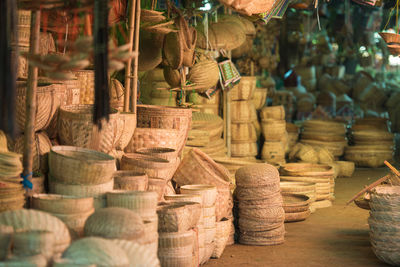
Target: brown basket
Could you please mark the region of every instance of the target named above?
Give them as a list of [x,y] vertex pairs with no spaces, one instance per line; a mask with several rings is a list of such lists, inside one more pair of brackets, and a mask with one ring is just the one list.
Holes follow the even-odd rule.
[[163,147],[178,150],[182,142],[184,142],[183,137],[179,130],[171,129],[146,128],[136,128],[133,136],[130,142],[126,148],[125,147],[125,152],[132,153],[142,148]]
[[323,164],[300,163],[299,163],[290,163],[283,165],[280,170],[281,175],[296,176],[302,176],[321,177],[325,177],[329,178],[333,176],[334,172],[333,168],[331,166]]
[[72,105],[70,106],[61,107],[59,116],[58,127],[59,138],[61,144],[93,149],[108,153],[114,149],[121,136],[121,131],[119,131],[122,122],[119,118],[118,110],[112,110],[108,122],[104,119],[101,121],[102,125],[101,129],[93,124],[93,105]]
[[252,101],[257,111],[263,108],[266,102],[268,92],[267,88],[256,88],[254,92],[254,95]]
[[148,187],[147,191],[149,191],[156,192],[158,195],[158,201],[162,201],[164,196],[166,185],[167,181],[165,179],[157,178],[149,178],[148,183]]
[[158,218],[158,232],[180,232],[187,231],[191,229],[196,226],[200,218],[201,210],[201,204],[192,202],[177,202],[179,203],[163,204],[159,205],[157,210]]
[[118,171],[114,173],[114,189],[126,190],[133,191],[146,191],[148,187],[148,179],[147,174],[133,171]]
[[258,154],[257,149],[257,143],[253,141],[232,141],[231,146],[231,155],[235,157],[248,157],[255,156]]
[[250,101],[232,101],[231,104],[231,122],[234,123],[248,123],[248,122],[252,121],[252,112],[250,106]]
[[176,159],[178,156],[178,154],[176,150],[175,149],[159,147],[151,147],[147,148],[141,148],[136,151],[136,153],[147,155],[151,155],[157,157],[172,161]]
[[283,143],[279,141],[265,141],[262,150],[261,155],[262,159],[266,160],[267,162],[274,163],[279,163],[285,160],[285,148]]
[[230,93],[231,95],[231,100],[249,100],[253,98],[254,93],[256,89],[256,83],[257,81],[255,76],[242,76],[239,83],[231,89]]
[[210,88],[214,87],[218,83],[219,79],[219,70],[218,63],[214,60],[206,58],[201,60],[200,60],[191,67],[187,80],[194,84],[194,87],[199,88],[195,91],[204,92]]
[[381,149],[375,146],[351,146],[346,149],[345,154],[345,160],[352,161],[357,165],[355,166],[375,168],[379,167],[384,166],[384,160],[390,161],[393,157],[393,153],[392,149]]
[[271,106],[265,107],[261,110],[260,115],[260,117],[262,120],[267,119],[284,120],[285,118],[285,110],[283,105],[280,105],[276,106]]
[[119,115],[119,119],[121,122],[122,131],[120,137],[120,138],[117,143],[116,149],[120,150],[124,150],[132,139],[134,132],[135,132],[137,119],[136,113],[121,112]]
[[257,139],[255,128],[253,124],[251,123],[232,123],[231,125],[232,141],[252,141],[256,143]]
[[286,122],[285,120],[265,119],[261,121],[262,132],[265,138],[265,140],[270,141],[278,141],[282,139],[282,136],[286,134]]
[[379,34],[384,40],[387,44],[396,43],[400,44],[400,34],[385,32],[379,32]]
[[32,198],[32,208],[44,211],[50,213],[65,214],[84,213],[93,210],[94,206],[93,197],[78,197],[61,195],[51,194],[35,194]]
[[93,104],[94,102],[94,71],[92,70],[78,70],[80,71],[75,71],[72,73],[76,76],[79,83],[80,95],[80,99],[79,104]]
[[[61,104],[56,96],[56,92],[58,85],[53,84],[51,85],[38,85],[36,93],[36,104],[34,129],[37,131],[42,130],[48,127],[57,109]],[[17,82],[16,103],[16,120],[17,126],[20,132],[23,132],[25,128],[25,119],[26,97],[26,90],[27,82]]]
[[355,169],[355,163],[351,161],[336,161],[335,163],[338,165],[339,169],[338,177],[352,177],[353,174]]

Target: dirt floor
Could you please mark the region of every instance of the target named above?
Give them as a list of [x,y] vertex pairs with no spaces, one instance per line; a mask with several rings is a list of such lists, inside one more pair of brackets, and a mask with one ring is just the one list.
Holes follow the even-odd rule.
[[359,208],[353,204],[346,206],[345,202],[365,186],[383,176],[389,171],[386,167],[379,169],[357,169],[352,178],[337,178],[335,190],[336,199],[332,207],[318,210],[305,221],[285,224],[286,232],[284,245],[275,246],[247,246],[236,244],[226,248],[221,258],[217,260],[210,260],[205,266],[286,266],[294,267],[331,266],[339,267],[346,266],[389,266],[377,259],[371,249],[369,241],[369,230],[367,220],[370,212]]

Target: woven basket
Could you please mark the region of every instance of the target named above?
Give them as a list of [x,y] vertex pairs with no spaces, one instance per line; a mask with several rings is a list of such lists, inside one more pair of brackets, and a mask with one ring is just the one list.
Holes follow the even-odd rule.
[[[239,228],[241,233],[246,232],[246,233],[252,231],[260,232],[260,234],[260,235],[264,235],[261,232],[268,231],[268,232],[273,232],[270,230],[274,230],[282,226],[284,222],[284,216],[280,217],[282,218],[270,219],[262,219],[258,218],[254,219],[246,218],[239,218],[238,222]],[[271,233],[269,234],[271,237]]]
[[242,76],[240,80],[239,84],[238,84],[232,88],[230,92],[231,100],[237,101],[238,100],[249,100],[253,98],[253,95],[256,89],[256,83],[257,81],[255,76]]
[[320,164],[300,163],[288,163],[281,167],[280,172],[282,175],[295,176],[302,176],[323,177],[327,177],[329,178],[333,176],[334,172],[332,167],[324,164]]
[[331,153],[330,151],[325,148],[321,147],[320,149],[319,147],[318,153],[319,163],[333,163],[335,158],[334,157]]
[[266,103],[267,95],[268,91],[267,88],[256,88],[254,92],[253,98],[252,101],[257,111],[263,108]]
[[364,131],[353,131],[353,135],[354,141],[357,145],[358,142],[383,141],[393,142],[394,136],[393,134],[385,131],[379,130],[368,130]]
[[158,195],[154,192],[129,191],[115,190],[107,193],[107,207],[118,207],[127,209],[131,210],[135,212],[141,216],[143,220],[149,220],[157,215],[156,214]]
[[50,194],[37,194],[32,196],[32,208],[44,211],[51,213],[65,214],[82,213],[87,212],[93,210],[94,206],[92,197],[80,197],[60,195]]
[[188,230],[194,227],[198,224],[200,218],[201,208],[201,204],[192,202],[177,202],[179,203],[166,204],[159,206],[157,210],[158,218],[159,221],[158,226],[158,232],[183,232]]
[[[104,197],[105,193],[113,190],[113,186],[114,184],[113,180],[103,184],[91,185],[76,185],[59,183],[55,181],[50,175],[49,177],[49,192],[55,194],[82,197],[90,197],[99,198]],[[96,207],[96,202],[95,205]]]
[[278,184],[273,184],[275,185],[267,186],[261,186],[254,188],[249,188],[245,187],[237,186],[234,193],[236,198],[240,200],[251,200],[264,199],[271,198],[271,196],[275,195],[275,193],[279,192],[279,188]]
[[284,144],[280,141],[265,141],[263,145],[263,146],[261,154],[262,159],[263,159],[270,163],[279,163],[285,160],[285,149]]
[[215,244],[215,247],[213,253],[211,257],[213,258],[217,258],[217,259],[221,257],[224,250],[227,244],[228,239],[230,235],[232,222],[233,221],[226,219],[223,220],[216,223],[216,235],[214,240]]
[[245,166],[241,168],[237,171],[235,176],[236,178],[236,186],[255,188],[262,186],[272,187],[273,190],[279,190],[279,185],[277,186],[275,185],[279,183],[279,174],[276,168],[268,164],[261,163],[259,164],[253,164]]
[[286,124],[285,120],[265,119],[264,118],[261,122],[262,132],[265,138],[265,140],[270,141],[279,141],[286,132]]
[[299,150],[296,154],[295,157],[301,161],[303,162],[314,163],[318,163],[319,161],[319,154],[312,146],[308,145],[302,145]]
[[[32,171],[35,172],[48,173],[48,154],[50,151],[52,145],[48,137],[45,132],[39,132],[34,134],[34,143],[32,143],[32,148],[33,160]],[[24,136],[22,135],[16,139],[12,149],[9,150],[23,155],[24,149]]]
[[304,131],[301,136],[302,140],[314,140],[319,141],[336,142],[345,141],[346,139],[344,135],[335,133],[330,133],[311,131],[313,132],[305,131]]
[[288,222],[294,222],[303,221],[310,216],[311,212],[310,210],[306,210],[306,211],[295,212],[291,213],[286,213],[285,216],[285,223]]
[[200,92],[204,92],[211,88],[215,86],[219,80],[220,77],[218,64],[215,60],[207,58],[202,58],[195,63],[190,69],[187,80],[194,84],[195,87],[200,89],[194,89]]
[[251,141],[256,142],[257,138],[255,128],[253,124],[251,123],[232,123],[231,126],[232,141]]
[[232,101],[231,104],[231,122],[234,123],[247,123],[251,121],[252,116],[252,112],[250,108],[250,101]]
[[12,236],[14,232],[14,230],[12,226],[2,225],[0,225],[0,249],[0,260],[5,260],[5,259],[8,255],[10,252]]
[[0,213],[0,224],[8,225],[13,227],[15,231],[22,230],[42,230],[49,231],[54,233],[55,239],[54,253],[58,253],[63,252],[65,248],[69,246],[70,240],[70,235],[67,228],[63,222],[57,218],[47,213],[39,211],[31,210],[24,210],[8,211]]
[[133,171],[118,171],[114,173],[114,189],[126,190],[133,191],[146,191],[148,187],[148,178],[147,174],[143,172],[141,173]]
[[113,238],[129,240],[135,240],[140,242],[140,239],[145,235],[144,229],[144,225],[142,219],[139,215],[134,212],[127,209],[121,208],[111,207],[113,208],[107,208],[101,209],[97,211],[88,218],[85,224],[84,231],[86,236],[97,236],[107,238]]
[[347,141],[332,141],[334,142],[329,141],[325,141],[309,140],[302,139],[301,142],[301,143],[310,145],[314,147],[321,147],[321,146],[329,150],[335,157],[339,157],[343,155],[345,148],[347,145]]
[[120,139],[118,140],[116,145],[116,149],[120,150],[124,150],[127,146],[131,140],[136,128],[136,113],[132,113],[122,112],[119,115],[119,120],[121,121],[119,125],[122,129],[121,136],[120,134]]
[[89,185],[102,184],[110,181],[111,180],[116,169],[114,158],[104,153],[99,152],[83,148],[63,146],[56,146],[51,149],[49,156],[49,163],[50,175],[55,179],[60,182],[71,184],[80,184]]
[[149,177],[154,178],[161,178],[167,181],[171,179],[176,169],[176,160],[170,161],[165,159],[150,155],[134,153],[125,154],[122,158],[121,163],[121,170],[130,170],[138,172],[145,172]]
[[152,191],[157,193],[158,195],[158,201],[160,201],[162,200],[165,193],[166,183],[168,182],[164,179],[158,178],[149,178],[148,190],[146,191]]
[[258,153],[257,148],[257,144],[256,142],[248,141],[232,141],[231,146],[231,155],[235,157],[247,157],[256,156]]
[[42,230],[29,230],[25,231],[17,231],[13,236],[13,254],[18,257],[24,257],[37,255],[42,254],[46,259],[50,259],[53,255],[53,249],[55,241],[55,237],[53,232]]
[[345,151],[345,159],[349,161],[353,161],[356,166],[376,168],[384,165],[385,160],[391,161],[393,157],[393,151],[390,149],[380,149],[375,146],[354,146],[352,147],[347,147]]
[[121,126],[122,121],[118,119],[119,117],[117,110],[113,110],[109,117],[108,123],[104,118],[101,122],[102,124],[101,130],[97,126],[93,124],[93,105],[75,105],[70,106],[61,107],[60,110],[58,125],[58,130],[60,143],[64,145],[69,145],[93,149],[108,153],[115,148],[121,136],[122,132],[118,130]]
[[262,109],[260,112],[260,116],[261,120],[271,119],[280,120],[284,120],[285,118],[285,110],[283,105],[278,105],[280,106],[270,106],[262,108]]
[[339,122],[323,120],[308,120],[303,123],[304,130],[308,132],[318,132],[335,133],[339,135],[343,135],[346,133],[346,129],[345,124]]
[[125,147],[125,152],[132,153],[136,151],[141,148],[164,147],[173,149],[178,150],[182,142],[184,142],[183,137],[178,130],[170,129],[145,128],[136,128],[133,136],[130,142],[126,148]]
[[[37,88],[36,95],[36,110],[34,111],[35,117],[34,130],[39,131],[44,129],[48,127],[53,117],[61,103],[56,96],[57,87],[60,86],[56,84],[48,85],[41,85],[39,84]],[[26,82],[17,82],[16,101],[15,105],[16,111],[16,119],[17,127],[20,132],[23,132],[25,128],[26,100]]]
[[175,149],[162,147],[150,147],[148,148],[141,148],[137,150],[136,149],[136,153],[147,155],[153,155],[153,156],[161,158],[172,161],[176,159],[178,157],[178,153]]
[[202,206],[202,195],[198,194],[178,194],[174,195],[165,195],[164,197],[166,201],[175,202],[191,202],[200,203]]
[[202,184],[198,184],[196,185],[187,185],[181,186],[180,191],[183,194],[190,194],[201,195],[202,197],[202,207],[207,207],[214,206],[217,198],[217,189],[215,186]]
[[269,207],[261,206],[246,206],[239,209],[239,218],[255,219],[268,220],[281,220],[285,216],[285,212],[281,204],[276,206]]
[[79,104],[93,104],[94,102],[94,88],[95,84],[94,79],[94,71],[92,70],[78,70],[80,71],[75,71],[72,73],[76,76],[79,83],[80,93],[80,99]]

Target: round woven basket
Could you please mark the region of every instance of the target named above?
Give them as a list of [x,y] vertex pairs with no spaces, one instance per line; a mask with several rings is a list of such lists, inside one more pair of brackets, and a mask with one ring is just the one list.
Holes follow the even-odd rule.
[[126,148],[125,147],[125,152],[132,153],[136,151],[141,148],[162,147],[178,150],[184,140],[183,136],[180,133],[180,131],[172,129],[145,128],[136,128],[133,136],[130,142]]
[[283,105],[278,105],[280,106],[270,106],[262,108],[262,109],[260,112],[260,116],[261,120],[271,119],[280,120],[284,120],[285,118],[285,110]]
[[308,132],[318,132],[335,133],[339,135],[343,135],[346,133],[346,129],[345,124],[339,122],[323,120],[308,120],[303,123],[304,130]]
[[232,101],[231,104],[231,122],[234,123],[247,123],[251,121],[252,117],[252,112],[250,106],[250,101]]
[[270,163],[279,163],[285,160],[285,148],[283,143],[279,141],[265,141],[263,145],[262,151],[261,154],[262,159],[263,159]]
[[393,151],[390,149],[384,149],[386,148],[381,149],[375,146],[369,146],[355,146],[347,147],[345,151],[345,159],[349,161],[353,161],[356,165],[356,166],[365,167],[378,168],[376,167],[384,166],[384,160],[390,161],[393,157]]
[[116,170],[115,162],[114,158],[104,153],[88,149],[76,147],[64,146],[55,146],[51,148],[49,156],[49,172],[52,177],[59,182],[71,184],[82,184],[89,185],[102,184],[108,182],[112,179],[113,175]]
[[219,70],[218,63],[214,60],[207,58],[203,58],[196,62],[190,69],[187,80],[194,84],[195,87],[200,89],[195,89],[196,91],[203,92],[216,85],[219,80]]
[[263,119],[261,122],[262,132],[265,138],[265,140],[270,141],[278,141],[282,139],[282,136],[286,134],[286,121],[284,120],[267,119]]
[[143,172],[127,171],[116,171],[114,174],[114,189],[126,190],[133,191],[146,191],[148,187],[148,178],[147,174]]
[[[101,198],[104,197],[105,193],[113,190],[114,181],[112,180],[103,184],[89,185],[79,185],[65,184],[57,182],[49,175],[49,192],[55,194],[66,195],[68,196],[87,197]],[[96,206],[96,198],[95,201],[95,208]]]
[[230,92],[231,100],[235,101],[240,100],[249,100],[253,98],[254,93],[256,89],[256,83],[257,81],[255,76],[242,76],[240,80],[239,84],[238,84],[232,88]]
[[201,212],[201,204],[192,202],[176,202],[178,203],[164,204],[160,205],[157,210],[158,220],[158,232],[180,232],[187,231],[191,229],[197,225],[199,221]]
[[176,169],[176,160],[170,161],[165,159],[150,155],[135,153],[126,154],[122,157],[121,164],[121,170],[130,170],[138,172],[145,172],[148,176],[148,177],[165,179],[167,181],[171,179]]
[[94,206],[92,197],[80,197],[70,196],[51,194],[35,194],[32,198],[32,208],[52,213],[66,214],[81,213],[87,212],[93,210]]
[[267,96],[268,92],[267,88],[256,88],[254,92],[253,98],[252,101],[257,111],[263,108],[266,103]]
[[215,186],[202,184],[197,184],[199,185],[187,185],[181,186],[180,191],[183,194],[190,194],[201,195],[202,197],[202,205],[203,207],[207,207],[214,206],[217,198],[217,189]]
[[217,259],[221,257],[227,244],[231,232],[232,222],[233,221],[226,219],[223,220],[216,223],[216,233],[214,241],[215,243],[215,247],[211,257]]
[[[48,127],[56,111],[60,106],[60,102],[56,95],[57,88],[60,85],[54,84],[48,85],[43,85],[39,84],[37,88],[36,95],[36,110],[34,111],[35,117],[34,129],[37,131],[43,130]],[[26,89],[27,85],[26,82],[17,82],[16,101],[15,105],[16,111],[16,121],[17,127],[20,132],[23,132],[25,128],[26,104]]]
[[148,191],[156,192],[158,195],[158,201],[160,201],[162,200],[165,193],[165,190],[167,182],[165,179],[157,178],[149,178],[148,187]]
[[58,123],[58,130],[60,142],[62,144],[93,149],[108,153],[116,147],[117,143],[120,139],[122,132],[119,130],[123,121],[119,120],[119,115],[117,110],[112,110],[108,122],[104,119],[101,123],[102,125],[101,129],[93,124],[93,105],[71,105],[71,106],[60,107],[60,111]]
[[173,160],[174,160],[178,157],[178,153],[175,149],[162,147],[151,147],[147,148],[141,148],[136,150],[136,153],[148,155],[152,155],[157,157],[172,161]]
[[286,213],[285,216],[285,223],[288,222],[294,222],[303,221],[307,219],[310,216],[311,212],[309,209],[305,211],[296,212]]
[[[261,186],[271,186],[275,187],[278,182],[279,184],[279,173],[277,169],[273,166],[268,164],[263,163],[253,164],[245,166],[241,168],[237,171],[235,176],[236,178],[236,186],[255,188]],[[279,186],[277,188],[279,191]]]
[[119,115],[120,124],[119,124],[122,129],[121,131],[120,138],[117,142],[116,147],[116,149],[120,150],[124,150],[131,140],[136,128],[136,123],[137,119],[136,117],[136,113],[121,112]]
[[290,163],[286,164],[281,167],[280,172],[282,175],[295,176],[301,176],[322,177],[327,177],[329,178],[333,176],[334,172],[332,167],[328,165],[322,164],[300,163]]
[[248,157],[255,156],[258,154],[257,147],[257,143],[253,141],[232,141],[231,146],[231,155],[234,157]]

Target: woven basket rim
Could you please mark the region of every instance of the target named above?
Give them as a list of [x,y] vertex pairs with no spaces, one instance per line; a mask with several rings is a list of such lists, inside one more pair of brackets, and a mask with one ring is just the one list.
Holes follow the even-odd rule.
[[[114,163],[115,159],[111,156],[105,153],[90,149],[78,147],[70,146],[52,146],[51,148],[51,152],[62,158],[67,159],[77,159],[72,156],[66,155],[62,152],[73,152],[83,154],[85,154],[85,156],[82,160],[93,163],[98,162],[105,162],[109,161]],[[87,157],[91,156],[89,155],[96,156],[96,158],[91,159]]]
[[128,177],[139,177],[137,178],[147,177],[147,174],[145,172],[141,172],[129,170],[119,170],[115,172],[114,173],[113,177],[123,178]]

